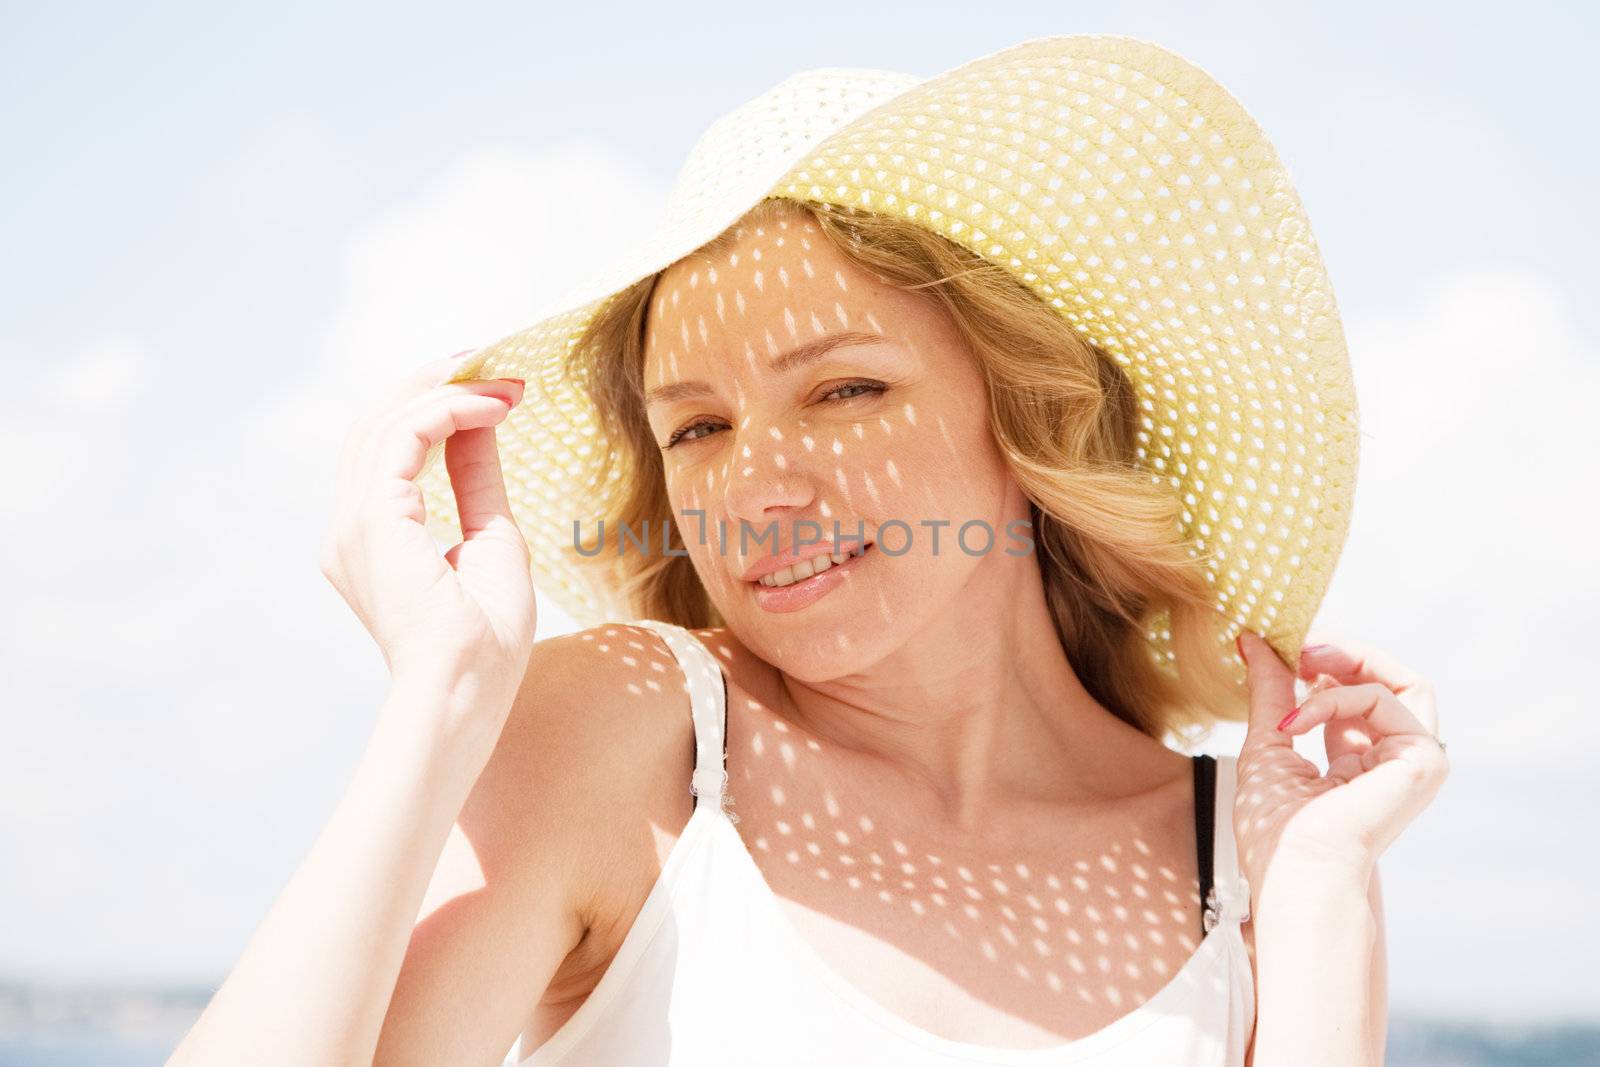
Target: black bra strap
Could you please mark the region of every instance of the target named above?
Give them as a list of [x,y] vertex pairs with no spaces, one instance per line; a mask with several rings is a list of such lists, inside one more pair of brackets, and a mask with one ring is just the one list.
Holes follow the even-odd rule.
[[728,711],[728,692],[727,677],[725,673],[720,672],[724,692],[724,711],[723,736],[724,745],[723,750],[724,768],[726,765],[727,748],[728,740],[727,733]]
[[1215,757],[1208,755],[1193,756],[1193,768],[1195,827],[1200,899],[1202,904],[1201,925],[1203,939],[1214,924],[1215,908],[1213,897],[1213,860],[1216,766]]

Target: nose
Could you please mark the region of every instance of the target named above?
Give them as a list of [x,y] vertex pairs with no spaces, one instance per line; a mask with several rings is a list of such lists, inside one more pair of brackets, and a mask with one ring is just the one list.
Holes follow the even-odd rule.
[[794,428],[756,413],[753,419],[748,415],[730,431],[731,449],[723,491],[723,505],[734,528],[730,536],[738,536],[738,523],[747,522],[760,532],[769,523],[776,523],[779,545],[788,548],[796,534],[788,527],[801,518],[817,518],[813,513],[819,497],[818,469],[819,456],[801,447]]
[[744,456],[744,446],[739,447],[730,463],[724,490],[724,502],[727,515],[732,523],[748,522],[758,530],[770,523],[778,523],[778,542],[787,547],[795,533],[785,528],[791,521],[814,516],[810,513],[817,500],[817,487],[804,461],[781,446],[775,449],[753,450],[750,456]]

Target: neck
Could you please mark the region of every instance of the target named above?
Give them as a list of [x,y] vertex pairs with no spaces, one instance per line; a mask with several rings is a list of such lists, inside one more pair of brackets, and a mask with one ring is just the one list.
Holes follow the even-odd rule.
[[1163,746],[1118,719],[1084,689],[1056,635],[1035,557],[993,554],[977,569],[957,598],[961,610],[940,611],[904,642],[857,672],[812,684],[780,675],[784,715],[813,738],[859,761],[872,779],[907,791],[916,808],[966,831],[978,829],[999,808],[1012,804],[1085,802],[1139,790],[1171,770],[1170,760],[1151,759]]

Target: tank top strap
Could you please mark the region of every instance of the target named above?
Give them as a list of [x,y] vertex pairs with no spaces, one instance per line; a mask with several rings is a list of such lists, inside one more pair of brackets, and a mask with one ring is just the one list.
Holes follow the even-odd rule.
[[1216,902],[1215,915],[1218,922],[1242,923],[1250,918],[1250,888],[1240,868],[1233,824],[1233,810],[1236,791],[1236,759],[1232,757],[1218,757],[1215,766],[1215,795],[1213,824],[1213,890]]
[[735,822],[738,818],[727,810],[732,800],[727,791],[726,748],[727,683],[715,657],[699,638],[686,628],[660,620],[641,620],[636,623],[656,631],[668,645],[685,676],[696,740],[695,765],[689,788],[697,798],[696,807],[715,806]]

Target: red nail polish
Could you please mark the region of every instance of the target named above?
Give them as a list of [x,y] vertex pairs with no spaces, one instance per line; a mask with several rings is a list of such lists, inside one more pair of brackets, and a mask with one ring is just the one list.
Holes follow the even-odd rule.
[[1296,707],[1283,718],[1277,725],[1276,729],[1280,732],[1285,731],[1294,721],[1300,713],[1301,708]]
[[520,386],[526,385],[523,379],[513,378],[498,378],[494,380],[517,384],[516,385]]

